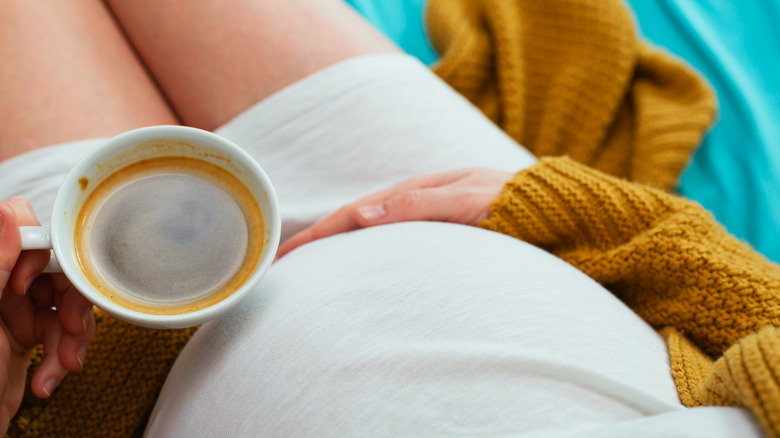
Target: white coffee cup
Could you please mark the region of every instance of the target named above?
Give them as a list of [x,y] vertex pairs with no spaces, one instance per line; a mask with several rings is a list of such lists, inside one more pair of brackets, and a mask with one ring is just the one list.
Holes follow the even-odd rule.
[[[22,249],[53,249],[53,257],[47,271],[62,271],[81,293],[97,307],[116,318],[138,325],[155,328],[178,328],[196,326],[219,316],[235,306],[248,294],[254,290],[273,262],[279,244],[281,224],[278,203],[271,181],[257,162],[241,148],[226,139],[207,131],[181,126],[152,126],[126,132],[107,141],[105,145],[84,157],[66,176],[56,195],[49,227],[22,227]],[[176,306],[166,303],[146,302],[138,306],[124,304],[137,298],[112,290],[112,286],[89,272],[84,255],[79,253],[76,235],[81,239],[96,239],[96,225],[85,225],[84,205],[102,202],[114,195],[105,196],[98,202],[93,194],[102,193],[98,187],[129,173],[127,169],[146,168],[148,163],[184,163],[188,166],[195,160],[209,169],[218,168],[214,181],[237,179],[250,195],[235,199],[236,206],[260,212],[262,230],[249,237],[245,254],[247,262],[241,265],[245,273],[232,281],[232,287],[207,303],[180,313],[167,314],[165,309],[186,306],[188,298],[179,297]],[[115,187],[124,187],[145,177],[123,176],[124,182]],[[159,267],[162,273],[169,260],[162,259],[149,265]],[[110,231],[100,238],[113,238]],[[100,216],[100,210],[94,209],[95,218]],[[241,258],[239,247],[234,257]],[[155,308],[159,303],[162,310],[158,312]]]

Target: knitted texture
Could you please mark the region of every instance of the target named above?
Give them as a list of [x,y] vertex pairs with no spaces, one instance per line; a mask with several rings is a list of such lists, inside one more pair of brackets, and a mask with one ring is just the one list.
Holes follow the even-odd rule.
[[572,159],[608,173],[668,190],[676,187],[682,170],[714,118],[715,100],[710,88],[698,75],[678,61],[638,41],[631,16],[620,0],[430,0],[427,17],[430,39],[442,56],[434,71],[478,107],[507,133],[537,156],[569,155]]
[[780,286],[780,267],[737,240],[696,204],[653,188],[612,177],[563,157],[543,159],[530,168],[517,174],[491,206],[490,215],[480,226],[522,239],[562,258],[606,287],[644,319],[662,332],[668,343],[672,370],[682,400],[687,406],[716,405],[746,406],[757,416],[771,436],[780,437]]
[[[196,329],[166,330],[156,330],[139,327],[119,321],[96,309],[96,330],[84,369],[77,372],[71,372],[54,393],[48,399],[39,399],[27,392],[17,415],[11,423],[7,436],[14,437],[131,437],[145,421],[171,367],[178,354]],[[42,349],[35,349],[30,375],[42,358]]]
[[780,377],[780,327],[767,327],[756,333],[745,338],[725,352],[722,358],[718,359],[703,384],[698,387],[697,397],[702,404],[746,406],[756,414],[769,434],[774,437],[780,436],[780,386],[777,381]]

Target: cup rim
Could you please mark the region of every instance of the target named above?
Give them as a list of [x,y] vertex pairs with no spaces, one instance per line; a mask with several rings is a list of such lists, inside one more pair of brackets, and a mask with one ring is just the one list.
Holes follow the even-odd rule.
[[[55,197],[50,226],[51,245],[63,272],[78,290],[99,309],[119,319],[138,325],[153,328],[182,328],[195,326],[217,317],[236,305],[257,286],[272,264],[278,249],[281,233],[281,222],[277,195],[270,179],[257,161],[243,149],[228,139],[208,131],[190,127],[174,125],[155,125],[130,130],[108,139],[102,146],[83,157],[68,173]],[[67,195],[76,190],[80,178],[95,167],[122,152],[145,141],[170,139],[190,142],[210,147],[216,144],[217,148],[237,157],[242,166],[246,167],[265,192],[270,217],[264,213],[263,217],[266,233],[263,250],[259,262],[250,276],[238,289],[220,301],[202,309],[182,314],[150,314],[126,308],[108,299],[93,287],[76,263],[75,246],[69,239],[67,221],[61,216],[67,216],[67,212],[77,215],[84,202],[68,205]],[[263,203],[261,199],[256,199],[259,204]],[[226,170],[232,170],[223,165]]]

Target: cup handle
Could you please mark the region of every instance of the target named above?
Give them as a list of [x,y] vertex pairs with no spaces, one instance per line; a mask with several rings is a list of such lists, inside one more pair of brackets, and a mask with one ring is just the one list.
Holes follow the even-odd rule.
[[[20,229],[22,250],[26,250],[47,249],[51,250],[52,246],[50,236],[50,231],[48,227],[40,226],[22,226]],[[49,262],[42,272],[46,273],[56,273],[63,272],[53,252],[51,253]]]

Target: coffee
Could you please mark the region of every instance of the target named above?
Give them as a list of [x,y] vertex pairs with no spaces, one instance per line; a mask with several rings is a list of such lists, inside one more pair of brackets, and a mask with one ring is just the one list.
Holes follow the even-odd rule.
[[119,169],[98,184],[85,201],[78,216],[75,237],[76,254],[80,265],[90,283],[105,297],[124,307],[144,313],[157,314],[182,314],[208,307],[227,297],[247,280],[260,260],[264,237],[263,217],[251,192],[239,179],[219,166],[197,158],[166,156],[142,160]]

